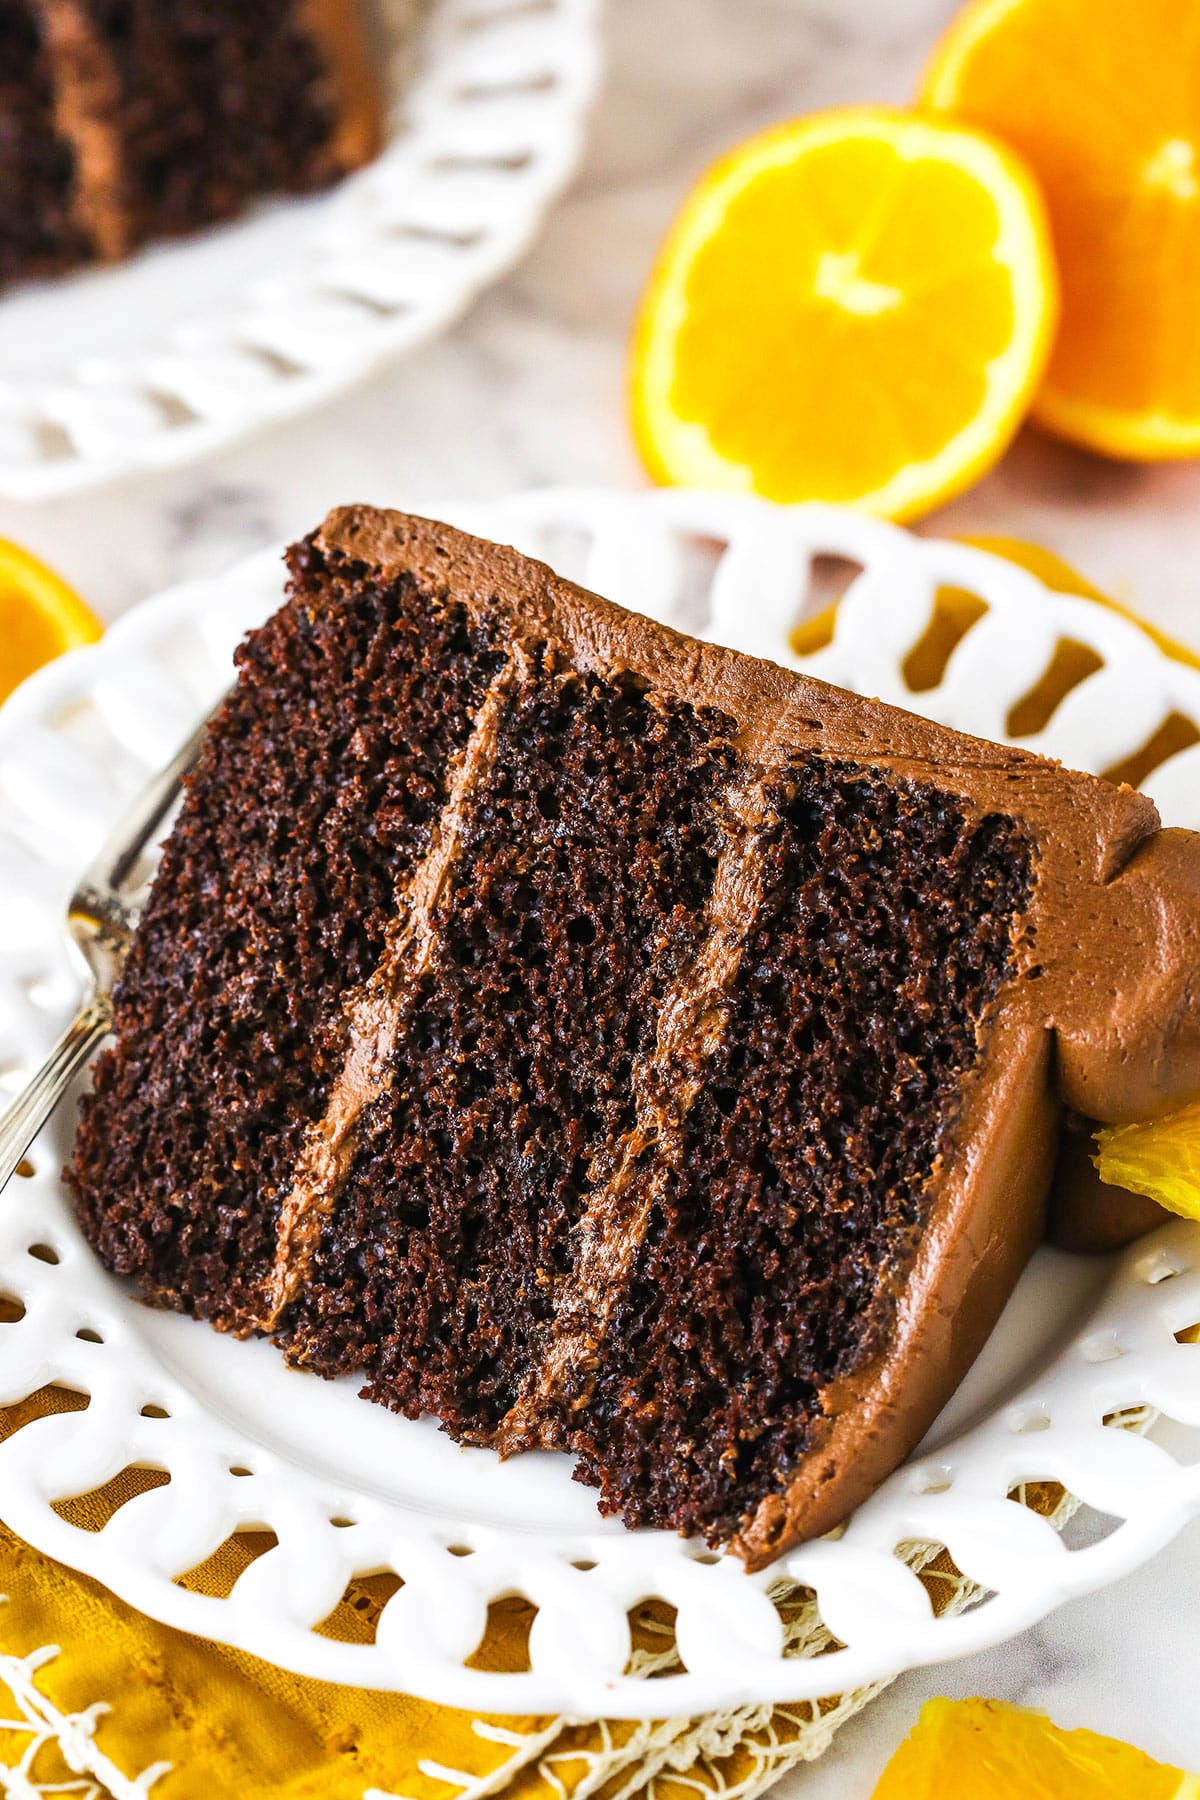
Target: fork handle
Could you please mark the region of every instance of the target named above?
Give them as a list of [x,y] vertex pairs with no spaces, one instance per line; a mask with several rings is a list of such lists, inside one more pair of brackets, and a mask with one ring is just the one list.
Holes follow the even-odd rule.
[[86,999],[75,1018],[59,1038],[45,1062],[14,1101],[0,1117],[0,1191],[18,1168],[31,1143],[53,1112],[73,1077],[111,1027],[111,1006],[108,998],[94,993]]

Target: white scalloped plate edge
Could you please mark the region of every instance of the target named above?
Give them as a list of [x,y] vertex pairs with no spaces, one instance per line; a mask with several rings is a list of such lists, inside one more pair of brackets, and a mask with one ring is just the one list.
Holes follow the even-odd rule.
[[[426,0],[410,44],[395,23],[412,12],[412,0],[380,0],[391,16],[391,131],[380,157],[319,200],[273,202],[234,224],[145,251],[131,262],[0,295],[0,322],[38,343],[69,341],[61,363],[41,375],[0,375],[0,495],[30,501],[75,492],[138,470],[169,468],[309,409],[352,386],[374,368],[443,330],[524,254],[548,208],[579,165],[586,117],[601,76],[599,0]],[[83,343],[84,308],[127,320],[111,349]],[[194,277],[201,257],[204,288],[223,293],[219,306],[170,318]],[[231,280],[223,286],[213,274],[227,262]],[[283,261],[268,274],[264,267],[278,249]],[[257,233],[263,252],[246,259]]]
[[[800,1547],[759,1578],[667,1533],[629,1532],[593,1517],[556,1458],[503,1465],[301,1376],[284,1377],[275,1354],[133,1306],[83,1245],[43,1144],[36,1177],[14,1184],[0,1210],[0,1288],[27,1306],[21,1322],[0,1327],[0,1401],[10,1401],[53,1379],[92,1393],[89,1410],[32,1423],[0,1446],[0,1517],[36,1547],[92,1575],[150,1615],[319,1678],[401,1690],[473,1709],[622,1716],[681,1714],[848,1690],[1004,1640],[1065,1600],[1135,1569],[1200,1510],[1200,1468],[1102,1419],[1140,1406],[1200,1427],[1200,1348],[1174,1336],[1200,1318],[1200,1229],[1181,1222],[1134,1247],[1107,1272],[1108,1288],[1064,1299],[1059,1344],[1034,1368],[1002,1359],[1070,1270],[1050,1253],[1019,1291],[980,1363],[1001,1359],[973,1401],[971,1377],[920,1456],[884,1484],[838,1538]],[[1001,718],[1067,631],[1097,647],[1103,712],[1122,695],[1118,738],[1174,709],[1200,711],[1200,676],[1161,656],[1132,626],[1086,601],[1051,595],[1009,564],[827,508],[773,509],[762,503],[680,492],[646,495],[560,490],[443,511],[527,548],[569,549],[570,572],[664,617],[696,606],[696,556],[706,565],[713,636],[794,663],[785,639],[804,602],[812,553],[836,553],[861,565],[819,670],[909,700],[899,670],[943,581],[973,587],[1021,638],[1021,655],[999,656],[1008,639],[991,624],[985,658],[964,638],[940,685],[920,706],[958,723],[964,708]],[[221,685],[228,644],[279,597],[279,557],[269,551],[222,578],[173,590],[125,615],[102,642],[41,671],[0,711],[0,845],[4,906],[24,919],[24,940],[0,953],[0,1073],[36,1053],[71,996],[54,911],[96,832]],[[375,1644],[349,1647],[313,1633],[354,1572],[394,1566],[406,1583],[385,1609]],[[1004,1496],[1022,1480],[1061,1478],[1094,1509],[1125,1521],[1101,1540],[1070,1550],[1046,1523]],[[521,1592],[537,1605],[528,1672],[501,1675],[465,1668],[492,1599]],[[685,1671],[646,1684],[625,1674],[628,1606],[653,1594],[673,1603]],[[191,1594],[173,1582],[240,1524],[269,1524],[281,1541],[250,1567],[228,1602]],[[993,1598],[958,1616],[937,1618],[896,1544],[939,1541]],[[172,1481],[127,1504],[95,1535],[67,1524],[48,1503],[97,1486],[133,1461],[166,1467]],[[344,1412],[362,1456],[402,1441],[417,1499],[386,1498],[386,1463],[357,1482],[324,1466],[312,1444]],[[785,1657],[771,1587],[784,1578],[816,1588],[824,1621],[846,1647],[810,1660]],[[1129,752],[1096,729],[1094,707],[1068,698],[1042,736],[1053,751],[1078,764]],[[237,1386],[271,1389],[272,1430],[237,1415]],[[1158,772],[1167,799],[1196,800],[1168,768]],[[28,1253],[48,1242],[57,1263]]]

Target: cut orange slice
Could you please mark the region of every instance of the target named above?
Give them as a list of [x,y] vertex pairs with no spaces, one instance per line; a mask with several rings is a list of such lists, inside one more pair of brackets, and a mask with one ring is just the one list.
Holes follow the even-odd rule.
[[782,502],[815,499],[848,503],[900,520],[922,513],[964,488],[998,458],[1015,431],[1048,360],[1058,294],[1042,204],[1033,182],[1010,152],[977,132],[884,109],[849,109],[805,118],[752,139],[713,168],[692,192],[664,246],[642,302],[631,359],[631,399],[635,436],[650,473],[661,482],[758,493]]
[[875,1790],[873,1800],[1199,1800],[1199,1777],[1157,1762],[1131,1746],[1087,1730],[1061,1730],[1042,1714],[978,1698],[956,1702],[935,1698],[924,1705],[916,1728],[895,1752]]
[[1200,455],[1200,335],[1196,331],[1195,296],[1200,283],[1200,8],[1174,0],[973,0],[937,48],[921,87],[926,108],[998,133],[1028,161],[1046,194],[1063,287],[1063,323],[1034,414],[1047,428],[1097,450],[1123,458],[1150,459]]
[[59,576],[33,554],[8,541],[0,540],[0,700],[4,699],[29,674],[64,651],[99,639],[102,625],[78,595]]

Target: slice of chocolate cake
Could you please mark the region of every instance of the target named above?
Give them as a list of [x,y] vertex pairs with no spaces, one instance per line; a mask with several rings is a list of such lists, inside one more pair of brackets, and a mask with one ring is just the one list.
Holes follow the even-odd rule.
[[357,0],[0,0],[0,278],[52,273],[90,258],[118,259],[153,238],[177,235],[236,215],[262,194],[313,192],[367,161],[379,147],[379,99]]
[[20,277],[55,274],[90,255],[90,240],[74,216],[71,200],[75,174],[74,151],[56,128],[52,70],[33,0],[0,0],[0,286]]
[[521,556],[419,519],[351,507],[291,553],[291,597],[239,651],[240,681],[212,727],[120,985],[115,1033],[84,1104],[72,1175],[81,1222],[103,1258],[147,1296],[240,1332],[268,1331],[298,1365],[359,1376],[369,1397],[505,1453],[542,1445],[572,1451],[607,1512],[731,1541],[752,1566],[838,1521],[912,1448],[982,1345],[1041,1230],[1061,1105],[1104,1121],[1140,1118],[1200,1091],[1200,837],[1161,830],[1148,800],[675,633],[589,595]]

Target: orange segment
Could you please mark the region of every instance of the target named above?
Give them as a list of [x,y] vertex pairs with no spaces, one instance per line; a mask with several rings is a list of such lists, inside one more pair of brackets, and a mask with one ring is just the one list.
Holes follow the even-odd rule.
[[1063,288],[1063,322],[1034,416],[1059,434],[1114,456],[1149,459],[1200,454],[1200,337],[1195,324],[1195,296],[1200,284],[1200,8],[1166,0],[972,0],[941,42],[923,81],[921,100],[931,110],[1000,134],[1033,167],[1047,199]]
[[848,109],[798,120],[753,139],[710,170],[690,196],[660,255],[642,303],[632,352],[631,395],[635,435],[647,468],[661,482],[756,492],[780,501],[814,499],[852,503],[894,518],[913,517],[958,491],[994,462],[1012,436],[1046,364],[1056,309],[1056,285],[1041,202],[1031,181],[1011,154],[978,133],[883,109]]
[[26,676],[64,651],[97,640],[103,631],[99,622],[75,592],[45,564],[29,552],[8,541],[0,540],[0,701],[13,691]]
[[1061,1730],[1042,1714],[975,1697],[957,1702],[937,1698],[925,1703],[916,1727],[894,1754],[876,1788],[872,1800],[1196,1800],[1200,1793],[1199,1777],[1157,1762],[1135,1748],[1087,1730]]
[[1096,1137],[1098,1153],[1094,1160],[1104,1183],[1148,1196],[1162,1206],[1185,1217],[1200,1218],[1200,1101],[1155,1120],[1097,1131]]

